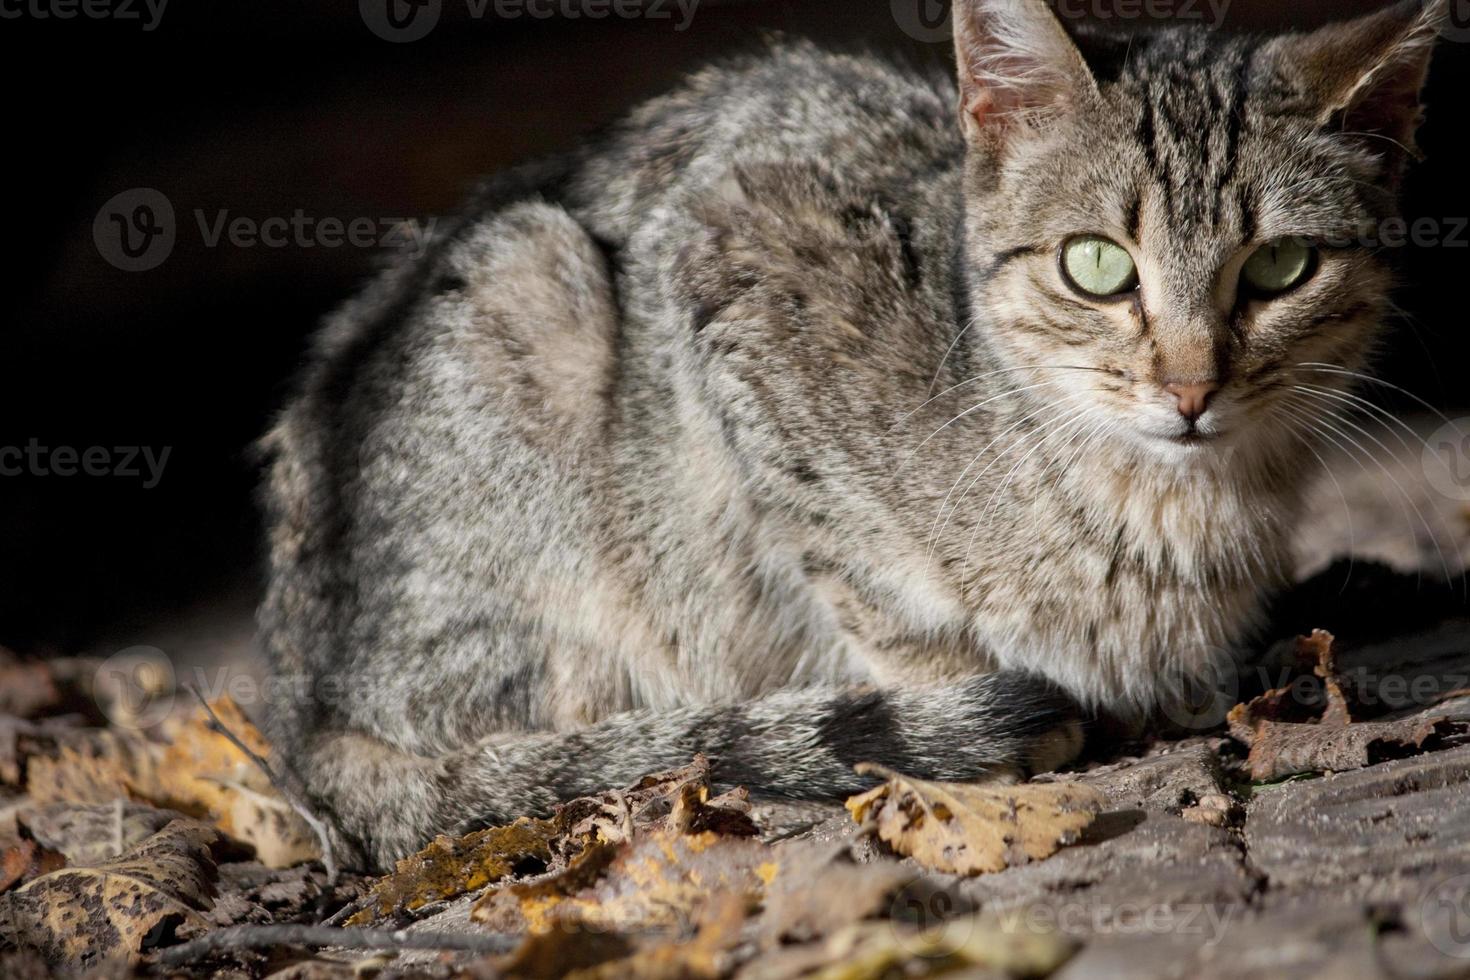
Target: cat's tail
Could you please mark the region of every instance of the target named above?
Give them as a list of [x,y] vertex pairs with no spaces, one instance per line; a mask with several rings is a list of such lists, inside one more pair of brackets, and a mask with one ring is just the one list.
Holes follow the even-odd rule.
[[627,713],[578,731],[504,734],[438,760],[411,756],[363,735],[339,734],[322,739],[303,761],[309,794],[340,835],[341,860],[381,868],[419,848],[437,833],[457,833],[547,811],[558,802],[630,784],[648,773],[687,764],[697,752],[708,755],[719,783],[745,786],[757,795],[831,800],[863,788],[865,780],[854,772],[855,764],[869,760],[917,777],[959,780],[1013,776],[1051,769],[1075,757],[1082,744],[1081,713],[1072,701],[1049,685],[1025,676],[1001,672],[930,690],[849,690],[814,688],[784,691],[749,703]]

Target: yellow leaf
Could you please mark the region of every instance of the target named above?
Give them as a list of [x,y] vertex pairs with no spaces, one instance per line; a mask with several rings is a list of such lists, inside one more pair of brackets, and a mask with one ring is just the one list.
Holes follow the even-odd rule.
[[44,875],[0,898],[0,921],[5,922],[12,941],[23,948],[34,949],[51,962],[86,968],[113,957],[136,961],[147,939],[169,932],[178,935],[206,930],[210,925],[203,913],[211,909],[216,868],[210,850],[219,838],[214,829],[194,821],[176,820],[116,859],[91,866],[70,867]]
[[[160,728],[161,743],[138,733],[112,730],[92,732],[75,744],[63,746],[54,757],[33,757],[28,764],[28,794],[38,803],[100,804],[119,799],[143,801],[211,823],[230,836],[255,847],[259,861],[272,868],[285,868],[320,857],[320,845],[303,819],[280,797],[261,768],[222,733],[214,729],[202,707],[182,717],[172,717]],[[230,698],[210,702],[221,723],[263,759],[272,752],[265,738]]]
[[374,903],[350,917],[348,925],[362,925],[402,910],[412,910],[433,902],[475,891],[511,875],[528,862],[544,864],[551,859],[550,843],[557,835],[557,825],[551,821],[522,818],[511,825],[479,831],[458,839],[441,836],[420,852],[398,862],[394,873],[379,880],[373,887]]
[[877,835],[897,852],[937,871],[969,875],[999,871],[1007,867],[1049,857],[1062,846],[1075,842],[1101,811],[1105,797],[1089,787],[1071,783],[1004,786],[931,782],[910,778],[866,763],[858,770],[886,777],[887,783],[847,801],[847,808],[859,823],[873,822]]

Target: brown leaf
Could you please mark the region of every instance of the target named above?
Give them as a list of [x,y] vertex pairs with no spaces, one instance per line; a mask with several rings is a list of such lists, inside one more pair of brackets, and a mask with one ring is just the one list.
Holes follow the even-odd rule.
[[0,856],[0,892],[4,892],[17,885],[66,866],[66,858],[58,852],[48,849],[34,840],[22,840],[8,848]]
[[907,777],[866,763],[858,769],[885,777],[888,782],[847,802],[847,808],[861,825],[873,821],[878,837],[898,852],[933,870],[968,875],[992,872],[1048,857],[1077,838],[1099,815],[1106,799],[1098,791],[1076,783],[1000,786],[930,782]]
[[[160,729],[161,743],[136,732],[118,730],[92,731],[61,746],[54,755],[33,757],[28,764],[28,794],[38,803],[108,804],[117,799],[149,803],[212,823],[235,839],[254,847],[260,861],[274,867],[285,867],[320,857],[319,844],[304,820],[279,796],[265,773],[227,737],[215,729],[201,706],[191,712],[171,718]],[[269,743],[228,696],[210,703],[224,725],[259,756],[269,758]]]
[[82,719],[75,717],[37,719],[33,721],[0,713],[0,783],[9,786],[21,786],[28,760],[44,750],[54,752],[58,740],[75,736]]
[[31,835],[40,843],[65,855],[67,861],[74,865],[92,865],[118,856],[181,816],[177,812],[161,810],[147,805],[117,800],[109,804],[87,804],[53,803],[26,814],[22,822]]
[[147,944],[209,928],[205,913],[211,906],[216,869],[210,850],[219,840],[216,830],[194,821],[177,820],[117,859],[88,867],[71,867],[48,874],[0,897],[0,916],[17,946],[40,952],[49,962],[85,968],[114,957],[136,960]]
[[1228,715],[1230,735],[1250,748],[1245,766],[1253,780],[1268,781],[1302,773],[1351,770],[1431,749],[1465,727],[1442,717],[1427,718],[1422,714],[1388,721],[1354,722],[1349,686],[1336,669],[1335,638],[1326,631],[1319,630],[1297,641],[1298,660],[1321,682],[1320,699],[1302,699],[1300,686],[1293,682],[1237,706]]
[[602,874],[590,885],[574,891],[571,883],[576,876],[588,877],[607,852],[602,851],[586,865],[576,866],[552,888],[513,885],[483,897],[471,912],[474,921],[505,923],[519,914],[516,931],[544,932],[575,925],[612,931],[685,927],[712,892],[735,892],[751,902],[758,900],[764,887],[778,872],[772,849],[751,838],[725,837],[709,832],[691,835],[665,829],[642,835],[630,844],[601,846],[619,848]]
[[739,943],[746,916],[745,902],[733,893],[722,893],[709,897],[691,936],[660,940],[614,934],[578,924],[547,933],[534,933],[498,965],[505,976],[530,980],[701,980],[713,980],[726,974],[731,949]]
[[557,818],[574,853],[584,841],[598,840],[612,844],[633,839],[639,832],[671,826],[683,832],[698,833],[708,830],[727,836],[756,836],[759,832],[749,816],[750,806],[742,789],[714,798],[710,796],[710,764],[705,756],[698,754],[690,765],[645,777],[629,789],[571,801],[558,809]]
[[758,831],[748,815],[749,805],[742,790],[711,799],[708,760],[699,755],[689,766],[645,777],[629,789],[576,800],[559,807],[553,821],[523,819],[509,826],[482,831],[458,840],[440,837],[430,847],[399,864],[394,874],[375,885],[376,901],[350,918],[351,925],[362,925],[481,888],[528,869],[553,871],[504,906],[513,918],[519,916],[520,901],[549,901],[554,894],[558,900],[594,884],[618,852],[614,846],[653,832],[668,831],[675,835],[754,836]]
[[837,932],[819,944],[796,947],[758,959],[736,974],[736,980],[881,980],[893,977],[943,975],[997,977],[1044,977],[1056,972],[1074,953],[1078,944],[1059,934],[988,917],[954,919],[932,930],[920,931],[889,923],[861,923]]
[[765,948],[814,940],[836,932],[856,922],[891,909],[891,896],[914,875],[897,862],[888,861],[859,865],[852,860],[848,840],[831,843],[796,841],[775,847],[776,874],[764,891],[761,913],[754,926],[754,936]]
[[156,793],[159,781],[158,768],[163,758],[163,747],[134,732],[101,730],[88,730],[77,735],[58,747],[56,755],[31,757],[27,765],[27,795],[38,805],[60,802],[88,804],[110,804],[114,799],[143,800]]
[[462,838],[438,837],[423,850],[398,862],[394,872],[378,881],[372,888],[373,903],[348,919],[348,925],[363,925],[375,920],[480,889],[524,869],[529,864],[543,869],[553,856],[549,845],[559,834],[554,821],[523,818],[511,825],[479,831]]
[[0,660],[0,714],[27,719],[34,718],[57,706],[62,701],[62,692],[46,662],[38,661]]

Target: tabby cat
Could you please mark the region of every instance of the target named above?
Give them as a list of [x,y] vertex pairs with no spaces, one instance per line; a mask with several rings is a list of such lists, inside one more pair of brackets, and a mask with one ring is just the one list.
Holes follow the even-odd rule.
[[697,74],[582,151],[494,179],[424,257],[391,268],[331,319],[316,341],[299,392],[268,437],[271,583],[260,619],[278,680],[273,733],[353,863],[383,866],[439,834],[495,823],[709,753],[720,779],[772,794],[827,798],[861,786],[852,764],[869,759],[916,775],[960,779],[1022,775],[1072,758],[1089,716],[1141,719],[1176,704],[1191,680],[1227,665],[1256,639],[1265,602],[1291,579],[1292,532],[1318,431],[1294,381],[1346,393],[1379,342],[1392,272],[1358,234],[1393,215],[1443,5],[1410,2],[1314,32],[1255,38],[1185,26],[1122,39],[1070,28],[1041,0],[956,0],[957,80],[792,42]]

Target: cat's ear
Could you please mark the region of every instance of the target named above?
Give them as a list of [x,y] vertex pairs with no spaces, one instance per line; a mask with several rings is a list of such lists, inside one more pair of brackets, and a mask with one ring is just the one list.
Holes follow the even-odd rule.
[[1423,116],[1421,97],[1439,30],[1449,16],[1446,0],[1404,0],[1384,10],[1355,20],[1330,25],[1311,33],[1281,38],[1271,44],[1279,72],[1293,84],[1323,126],[1343,133],[1388,139],[1412,155],[1419,154],[1414,140]]
[[1095,80],[1083,56],[1045,0],[954,0],[955,36],[959,78],[961,123],[970,141],[1003,144],[1014,132],[1077,109],[1097,93]]

